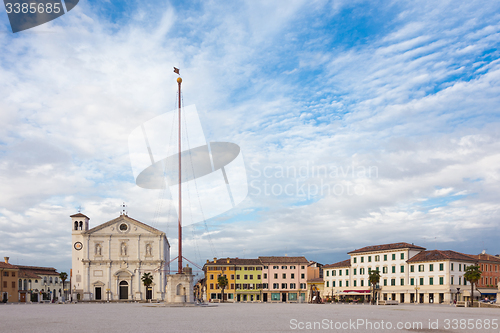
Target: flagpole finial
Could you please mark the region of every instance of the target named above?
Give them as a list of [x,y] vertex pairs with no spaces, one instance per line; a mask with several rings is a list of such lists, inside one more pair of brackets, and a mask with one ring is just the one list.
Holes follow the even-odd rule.
[[179,84],[182,83],[182,78],[180,77],[176,79],[178,80],[177,81]]

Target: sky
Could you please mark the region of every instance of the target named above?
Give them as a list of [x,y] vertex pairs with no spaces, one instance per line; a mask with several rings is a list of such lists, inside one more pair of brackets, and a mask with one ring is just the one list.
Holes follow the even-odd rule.
[[166,232],[172,248],[172,258],[176,256],[177,220],[165,190],[144,189],[136,185],[127,140],[135,127],[176,108],[177,85],[173,65],[181,70],[184,106],[196,105],[206,140],[239,144],[245,164],[249,195],[234,209],[184,228],[183,255],[199,265],[215,257],[301,256],[328,265],[348,258],[347,252],[369,245],[406,242],[432,249],[453,250],[466,253],[500,253],[497,240],[500,229],[500,60],[500,3],[493,1],[134,1],[81,1],[73,10],[51,22],[13,34],[5,10],[0,11],[0,255],[11,257],[10,263],[53,267],[68,272],[71,265],[71,215],[80,211],[90,218],[90,228],[119,216],[124,202],[129,216]]

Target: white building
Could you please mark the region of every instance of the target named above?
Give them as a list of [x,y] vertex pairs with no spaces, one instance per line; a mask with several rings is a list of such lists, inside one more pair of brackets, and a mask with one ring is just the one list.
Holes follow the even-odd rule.
[[[475,264],[476,260],[465,254],[449,250],[434,250],[430,251],[423,251],[409,260],[408,261],[410,273],[410,285],[413,289],[414,296],[410,295],[410,300],[416,299],[420,303],[448,303],[456,299],[461,300],[465,297],[470,297],[470,285],[463,276],[466,267]],[[476,290],[474,297],[481,295]]]
[[[74,300],[140,300],[151,299],[164,300],[170,253],[170,246],[164,233],[143,223],[131,218],[124,214],[115,219],[89,229],[89,218],[83,214],[79,213],[71,216],[72,222],[72,255],[71,292]],[[144,273],[150,273],[153,277],[153,283],[147,291],[141,279]]]
[[371,288],[369,274],[371,270],[378,270],[380,274],[380,280],[377,290],[379,300],[395,300],[401,303],[447,303],[470,296],[470,286],[463,276],[466,267],[475,263],[475,259],[465,254],[453,251],[443,251],[437,250],[427,251],[422,247],[407,243],[394,243],[381,245],[369,246],[349,252],[350,258],[341,262],[324,266],[324,295],[339,298],[348,297],[355,298],[364,295],[369,296]]

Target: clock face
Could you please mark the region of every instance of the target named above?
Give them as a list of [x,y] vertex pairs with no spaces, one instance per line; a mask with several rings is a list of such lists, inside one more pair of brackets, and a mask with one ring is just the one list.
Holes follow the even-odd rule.
[[77,242],[74,244],[74,248],[77,250],[81,250],[83,248],[83,244],[81,242]]

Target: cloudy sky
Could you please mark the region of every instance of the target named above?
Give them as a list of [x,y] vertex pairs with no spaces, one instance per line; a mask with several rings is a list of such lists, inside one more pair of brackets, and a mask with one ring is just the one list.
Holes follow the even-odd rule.
[[176,257],[176,222],[168,192],[137,187],[132,170],[127,138],[134,129],[153,118],[176,108],[176,80],[172,66],[182,69],[184,105],[196,105],[207,140],[238,143],[244,158],[248,181],[248,197],[235,208],[219,216],[184,228],[184,255],[201,265],[206,259],[225,256],[247,258],[263,255],[298,255],[327,264],[348,258],[347,252],[363,246],[405,241],[431,249],[447,249],[476,254],[483,250],[497,255],[500,211],[500,116],[500,3],[493,1],[147,1],[81,1],[71,12],[49,23],[13,35],[5,10],[0,13],[0,255],[11,257],[11,263],[52,266],[63,272],[71,266],[71,218],[81,205],[83,213],[91,218],[91,228],[118,216],[124,201],[130,216],[166,232]]

